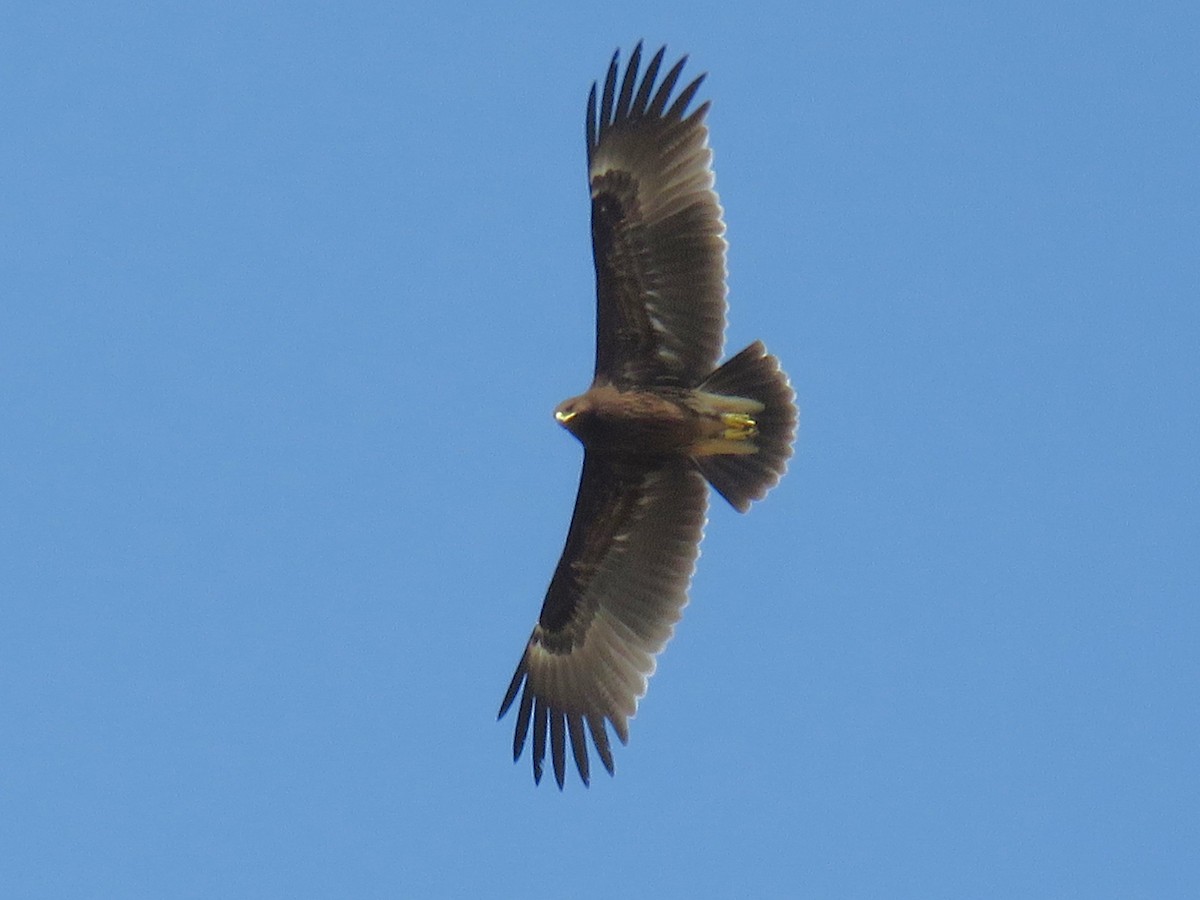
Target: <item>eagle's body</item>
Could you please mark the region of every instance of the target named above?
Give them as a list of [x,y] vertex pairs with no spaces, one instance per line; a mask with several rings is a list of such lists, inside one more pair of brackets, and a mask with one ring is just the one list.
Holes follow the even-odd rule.
[[786,468],[797,419],[793,392],[776,359],[757,341],[718,367],[725,327],[724,223],[714,190],[704,118],[708,104],[684,115],[704,76],[692,81],[667,107],[685,60],[681,60],[657,83],[665,48],[658,50],[639,82],[640,43],[618,87],[618,63],[614,54],[599,103],[594,84],[587,109],[587,144],[597,296],[596,368],[590,390],[559,405],[554,416],[585,445],[583,472],[566,544],[535,627],[501,707],[500,716],[521,696],[514,738],[514,759],[520,756],[532,723],[534,777],[540,781],[548,736],[556,781],[563,786],[567,740],[584,783],[590,779],[585,724],[605,768],[614,771],[606,722],[623,742],[654,665],[684,607],[704,524],[709,484],[743,513],[777,483]]
[[584,395],[564,401],[555,412],[556,419],[577,437],[592,452],[651,457],[667,455],[710,455],[704,450],[726,442],[731,445],[730,452],[753,452],[752,447],[733,447],[737,442],[751,438],[755,432],[752,415],[762,410],[762,404],[755,401],[675,388],[623,392],[609,383],[591,387]]

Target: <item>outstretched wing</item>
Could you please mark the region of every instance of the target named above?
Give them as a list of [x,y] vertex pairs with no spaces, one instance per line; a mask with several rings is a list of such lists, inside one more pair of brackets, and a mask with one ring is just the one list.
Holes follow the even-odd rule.
[[604,720],[608,721],[623,744],[628,740],[628,723],[655,667],[655,656],[665,647],[685,604],[705,520],[707,489],[702,476],[685,460],[664,460],[650,465],[587,453],[565,549],[550,584],[540,615],[500,709],[501,718],[522,692],[514,736],[514,761],[520,756],[532,721],[534,779],[541,781],[548,729],[556,782],[563,787],[567,736],[583,783],[590,782],[585,722],[604,767],[612,774],[614,766]]
[[597,87],[594,83],[588,100],[586,130],[593,246],[597,285],[596,377],[620,386],[694,386],[714,370],[722,351],[726,306],[724,222],[716,193],[704,119],[710,104],[706,102],[685,117],[685,112],[705,76],[696,78],[667,106],[687,57],[681,58],[655,87],[665,48],[657,52],[638,81],[641,47],[640,42],[631,55],[618,91],[618,55],[613,55],[597,111]]

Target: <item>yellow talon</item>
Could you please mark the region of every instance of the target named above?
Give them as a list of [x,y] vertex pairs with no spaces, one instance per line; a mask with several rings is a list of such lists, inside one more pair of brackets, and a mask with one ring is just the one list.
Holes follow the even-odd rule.
[[721,415],[721,420],[725,427],[722,437],[726,440],[738,441],[753,438],[758,432],[755,420],[749,415],[742,413],[725,413]]

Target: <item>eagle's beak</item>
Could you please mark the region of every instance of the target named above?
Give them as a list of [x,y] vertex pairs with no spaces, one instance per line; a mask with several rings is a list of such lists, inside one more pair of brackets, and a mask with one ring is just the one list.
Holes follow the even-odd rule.
[[577,411],[571,411],[559,410],[555,412],[555,419],[561,424],[565,425],[571,421],[577,414]]

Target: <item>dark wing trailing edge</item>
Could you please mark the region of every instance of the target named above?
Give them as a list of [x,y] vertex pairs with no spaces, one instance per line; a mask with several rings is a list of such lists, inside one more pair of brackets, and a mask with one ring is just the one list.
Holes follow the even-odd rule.
[[638,81],[642,44],[632,54],[618,89],[618,56],[614,53],[597,111],[597,87],[594,83],[588,101],[586,129],[594,259],[597,282],[596,376],[620,386],[695,386],[714,369],[722,351],[726,306],[724,222],[715,190],[705,117],[709,103],[684,116],[704,77],[691,81],[668,106],[687,57],[680,59],[655,87],[666,47],[656,53]]
[[590,779],[585,723],[604,767],[612,775],[614,768],[605,722],[610,723],[622,744],[628,740],[628,723],[654,669],[656,655],[665,647],[684,608],[705,520],[707,488],[702,476],[684,459],[653,463],[629,462],[589,453],[585,457],[575,508],[564,551],[551,582],[539,618],[499,711],[501,718],[521,693],[514,736],[514,761],[520,757],[532,722],[534,779],[541,781],[548,734],[556,783],[563,788],[567,736],[583,783]]

